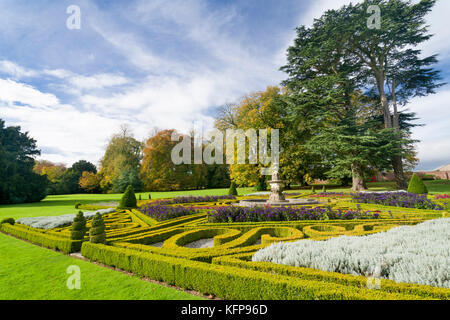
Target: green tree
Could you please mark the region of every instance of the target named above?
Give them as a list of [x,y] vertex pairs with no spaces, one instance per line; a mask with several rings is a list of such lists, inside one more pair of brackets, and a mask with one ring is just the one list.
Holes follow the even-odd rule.
[[20,127],[5,127],[5,122],[0,119],[0,204],[10,204],[17,203],[36,202],[42,200],[46,195],[46,190],[48,182],[46,177],[33,172],[34,163],[35,163],[34,157],[41,154],[37,148],[35,140],[28,136],[28,133],[22,133]]
[[100,162],[101,166],[99,174],[100,174],[102,178],[101,185],[102,189],[108,191],[112,190],[114,183],[113,184],[114,179],[119,178],[125,170],[132,169],[139,172],[140,170],[140,162],[142,158],[142,143],[136,140],[133,136],[128,127],[122,125],[120,133],[113,135],[106,148],[105,153]]
[[[399,131],[397,103],[401,97],[405,103],[410,97],[432,93],[439,85],[439,73],[429,67],[437,62],[435,56],[421,58],[421,51],[414,48],[420,45],[432,37],[427,28],[425,18],[435,4],[436,0],[422,0],[417,3],[401,0],[366,0],[361,3],[347,5],[338,10],[328,10],[315,24],[320,24],[327,33],[326,42],[332,42],[338,46],[341,56],[360,70],[359,75],[366,78],[366,84],[373,82],[378,93],[380,110],[383,115],[385,129],[394,128]],[[391,159],[398,188],[405,189],[407,185],[403,168],[403,161],[400,154]],[[367,10],[370,5],[378,5],[382,14],[380,28],[369,28]],[[391,111],[391,104],[394,111],[394,116]]]
[[87,192],[80,186],[79,182],[83,175],[83,172],[89,172],[94,174],[98,173],[95,165],[85,160],[81,160],[74,163],[71,168],[68,169],[64,174],[60,183],[59,184],[58,189],[59,193],[66,194],[75,194]]
[[141,179],[139,177],[139,172],[137,168],[133,168],[129,167],[130,168],[125,169],[120,175],[115,178],[114,179],[112,183],[112,191],[115,193],[123,193],[127,188],[130,184],[134,189],[136,191],[141,191],[143,186]]

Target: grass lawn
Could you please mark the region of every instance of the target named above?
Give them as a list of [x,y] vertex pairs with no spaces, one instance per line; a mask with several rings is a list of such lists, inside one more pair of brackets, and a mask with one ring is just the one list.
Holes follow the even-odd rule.
[[[119,201],[123,194],[76,194],[74,195],[65,195],[49,196],[40,202],[36,203],[9,205],[0,205],[0,220],[4,218],[13,218],[47,216],[54,216],[79,212],[74,207],[76,203],[86,204],[100,202]],[[184,195],[206,196],[207,195],[224,195],[228,194],[228,189],[209,189],[207,190],[179,191],[171,192],[151,192],[152,199],[163,198],[167,198]],[[254,188],[239,188],[238,190],[239,194],[243,194],[252,192]],[[142,200],[148,199],[148,192],[146,193],[137,193],[136,197],[142,196]]]
[[[171,300],[200,299],[200,297],[191,295],[187,293],[141,280],[137,277],[131,276],[58,253],[0,233],[0,300],[56,299],[69,300],[88,299],[92,300],[103,299],[138,300],[142,299],[149,300]],[[72,275],[66,273],[67,268],[72,265],[80,267],[81,277],[81,290],[71,290],[67,288],[67,280]]]

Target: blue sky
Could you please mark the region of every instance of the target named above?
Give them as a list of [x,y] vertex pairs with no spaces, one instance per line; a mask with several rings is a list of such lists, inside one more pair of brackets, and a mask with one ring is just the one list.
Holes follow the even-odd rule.
[[[285,63],[285,51],[295,37],[295,27],[304,24],[308,25],[326,9],[339,7],[349,0],[278,0],[238,1],[174,0],[88,1],[0,0],[2,19],[0,31],[0,117],[6,120],[7,125],[19,125],[37,140],[42,152],[41,158],[70,165],[81,158],[97,164],[109,138],[123,124],[130,124],[137,139],[145,139],[154,128],[176,128],[186,132],[194,125],[207,129],[211,127],[214,108],[225,103],[237,101],[244,94],[264,89],[269,85],[278,85],[286,76],[277,69]],[[408,108],[418,113],[425,127],[415,129],[414,137],[423,141],[418,146],[420,161],[419,169],[432,169],[440,165],[450,163],[450,132],[448,126],[450,115],[450,86],[444,86],[436,95],[412,101]],[[441,0],[429,17],[430,30],[437,35],[423,48],[425,54],[439,53],[441,61],[439,66],[446,78],[446,82],[450,82],[450,32],[446,24],[446,13],[450,11],[450,1]],[[66,7],[77,4],[81,10],[81,30],[68,30]]]

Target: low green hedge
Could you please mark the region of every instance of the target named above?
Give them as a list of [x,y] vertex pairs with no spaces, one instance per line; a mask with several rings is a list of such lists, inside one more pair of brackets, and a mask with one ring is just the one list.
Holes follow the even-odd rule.
[[0,227],[2,231],[9,234],[17,237],[48,248],[61,251],[67,254],[80,251],[83,240],[72,240],[69,238],[58,237],[58,236],[47,234],[43,232],[34,231],[20,225],[1,224]]
[[[220,265],[230,266],[274,274],[289,276],[305,280],[320,281],[361,288],[367,286],[367,278],[363,276],[359,276],[323,271],[315,269],[282,265],[266,262],[251,262],[253,254],[245,254],[218,257],[213,259],[212,263]],[[411,294],[426,298],[448,300],[450,299],[450,289],[440,288],[429,286],[404,283],[397,283],[393,281],[384,279],[380,279],[380,286],[379,290],[390,293]]]
[[82,255],[91,260],[95,261],[146,277],[190,290],[195,290],[205,294],[211,294],[226,299],[255,300],[268,300],[272,299],[289,300],[311,300],[315,299],[328,300],[398,300],[410,300],[423,298],[418,296],[409,294],[394,294],[381,291],[342,285],[335,283],[328,283],[320,281],[298,279],[298,278],[221,265],[217,265],[148,253],[134,251],[132,250],[85,242],[82,247]]

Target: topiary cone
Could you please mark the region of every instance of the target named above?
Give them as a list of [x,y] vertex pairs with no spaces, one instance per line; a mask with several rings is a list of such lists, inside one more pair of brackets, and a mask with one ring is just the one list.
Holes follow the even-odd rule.
[[132,208],[136,208],[137,206],[137,202],[136,197],[134,191],[134,189],[130,184],[125,191],[121,199],[119,206],[120,209]]
[[73,240],[83,240],[87,230],[86,225],[86,219],[83,214],[83,212],[79,211],[72,224],[71,234],[70,238]]
[[105,225],[104,221],[102,217],[99,213],[97,213],[92,222],[89,234],[90,234],[90,242],[95,243],[106,243],[106,238]]
[[428,194],[428,190],[427,188],[421,179],[415,174],[413,174],[408,187],[408,192],[418,194]]
[[231,183],[228,194],[230,195],[237,196],[238,194],[236,186],[237,185],[233,182],[231,182]]

